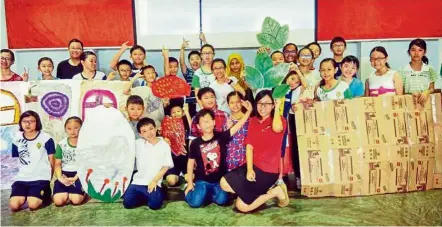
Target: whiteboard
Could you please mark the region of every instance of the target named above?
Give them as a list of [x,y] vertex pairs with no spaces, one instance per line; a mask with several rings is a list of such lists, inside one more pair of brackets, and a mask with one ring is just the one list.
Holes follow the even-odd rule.
[[190,41],[190,48],[200,48],[199,34],[200,26],[199,0],[135,0],[136,27],[137,39],[137,43],[148,49],[161,49],[163,45],[171,49],[180,49],[183,39],[184,38]]
[[225,0],[221,1],[217,0],[202,0],[202,26],[208,42],[218,48],[256,47],[260,46],[255,36],[260,32],[265,17],[270,16],[279,22],[282,26],[287,24],[290,30],[288,42],[292,42],[298,45],[305,45],[315,40],[315,0],[240,0]]

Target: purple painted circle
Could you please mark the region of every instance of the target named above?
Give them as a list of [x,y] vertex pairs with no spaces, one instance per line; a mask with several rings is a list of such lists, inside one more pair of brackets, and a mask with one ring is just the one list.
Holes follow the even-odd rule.
[[48,92],[42,97],[41,101],[41,105],[45,112],[54,117],[63,117],[66,113],[69,108],[69,100],[68,96],[60,92]]

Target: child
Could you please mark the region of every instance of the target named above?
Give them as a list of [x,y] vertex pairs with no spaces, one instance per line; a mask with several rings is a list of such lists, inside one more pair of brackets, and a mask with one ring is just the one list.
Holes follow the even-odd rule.
[[227,77],[235,77],[238,81],[240,86],[245,90],[249,89],[248,88],[247,84],[241,76],[241,72],[245,71],[245,66],[244,61],[241,55],[236,53],[232,53],[234,54],[229,55],[226,67],[226,73]]
[[[249,121],[247,120],[245,124],[233,135],[231,140],[227,146],[227,153],[226,157],[227,169],[229,172],[245,164],[246,162],[246,152],[244,140],[247,135],[248,131],[248,127]],[[240,92],[236,91],[231,91],[227,96],[227,102],[229,106],[231,113],[230,117],[228,121],[228,129],[232,125],[237,123],[244,115],[241,103],[245,101],[243,96]]]
[[70,58],[59,63],[57,67],[57,78],[62,79],[72,79],[74,75],[76,75],[82,72],[83,70],[83,66],[81,62],[80,58],[83,52],[83,47],[84,47],[83,43],[79,40],[75,38],[71,40],[70,39],[68,46],[68,47]]
[[84,51],[80,58],[81,62],[83,66],[83,71],[80,73],[75,75],[72,79],[77,80],[106,80],[106,76],[103,72],[95,70],[97,69],[97,57],[95,53],[91,51]]
[[[136,75],[135,74],[140,72],[142,67],[147,66],[145,62],[146,58],[146,52],[145,48],[139,45],[134,45],[134,46],[130,48],[130,57],[134,63],[131,65],[132,71],[131,77],[132,76]],[[126,42],[124,43],[123,43],[120,49],[114,56],[111,61],[110,66],[114,71],[115,69],[116,71],[119,60],[125,51],[130,47],[127,44],[130,42]]]
[[238,91],[245,96],[245,91],[238,83],[238,79],[235,77],[228,77],[225,70],[226,64],[224,60],[217,58],[212,63],[211,67],[216,80],[212,82],[209,86],[211,88],[215,91],[215,94],[218,108],[228,114],[231,113],[227,103],[226,98],[229,93],[234,90]]
[[313,60],[310,67],[310,70],[315,70],[314,63],[317,58],[321,55],[322,51],[322,49],[319,43],[315,42],[313,42],[309,44],[308,43],[307,48],[309,48],[313,53]]
[[197,102],[195,96],[195,91],[193,87],[192,86],[192,81],[195,71],[196,71],[200,68],[201,64],[201,55],[199,51],[191,51],[188,55],[188,60],[190,64],[190,69],[186,64],[184,54],[184,49],[188,47],[188,41],[187,41],[183,39],[183,42],[181,46],[180,53],[180,61],[181,71],[186,81],[192,88],[190,95],[186,97],[186,101],[185,102],[189,104],[189,112],[193,117],[196,113],[196,104]]
[[335,75],[336,75],[337,68],[335,67],[336,63],[334,59],[330,58],[325,58],[327,59],[322,60],[320,64],[320,71],[322,79],[315,89],[315,100],[320,101],[337,100],[344,99],[348,99],[352,98],[351,92],[347,83],[337,80]]
[[28,79],[28,75],[26,67],[25,69],[25,73],[21,77],[10,69],[10,67],[14,64],[15,60],[15,56],[13,52],[11,50],[7,49],[1,49],[1,75],[0,80],[1,82],[18,81],[27,81]]
[[285,63],[297,63],[298,56],[297,58],[298,51],[298,47],[293,43],[287,43],[283,48],[284,59]]
[[[215,131],[220,132],[225,130],[226,128],[226,124],[228,116],[227,115],[224,111],[222,111],[217,108],[215,91],[211,88],[209,87],[205,87],[200,90],[198,94],[198,99],[202,101],[201,102],[203,109],[211,110],[214,113],[215,117],[214,116],[215,122]],[[201,130],[198,126],[197,128],[198,122],[195,117],[194,117],[192,121],[190,137],[189,137],[191,140],[202,135],[202,131]]]
[[403,95],[403,85],[401,77],[396,71],[390,69],[388,62],[388,55],[384,47],[378,46],[372,49],[370,53],[370,60],[372,67],[376,69],[376,71],[370,74],[367,79],[365,85],[365,96],[393,95]]
[[171,151],[169,146],[161,137],[157,137],[157,131],[155,121],[149,118],[143,118],[138,122],[137,127],[138,132],[142,138],[136,140],[136,162],[138,170],[133,177],[133,181],[128,188],[124,195],[123,204],[126,209],[135,208],[139,206],[147,205],[150,209],[155,210],[161,208],[165,196],[161,186],[161,182],[165,173],[166,173],[169,168],[173,167],[173,163],[171,155]]
[[136,95],[132,95],[128,97],[126,104],[126,110],[128,114],[128,120],[134,132],[135,136],[136,140],[137,139],[141,138],[136,127],[137,124],[140,119],[143,115],[144,111],[144,102],[142,98],[140,96]]
[[354,56],[350,55],[345,57],[344,57],[342,61],[341,60],[340,68],[342,73],[339,78],[342,81],[347,83],[351,92],[353,97],[359,97],[364,96],[364,85],[360,79],[358,79],[356,75],[358,71],[359,67],[359,60]]
[[425,103],[428,99],[430,94],[434,92],[435,84],[438,77],[436,72],[433,67],[427,64],[429,63],[428,59],[425,55],[427,50],[426,42],[421,39],[416,39],[411,41],[409,45],[408,52],[411,58],[411,62],[399,70],[399,74],[401,74],[404,86],[404,94],[411,94],[416,97],[417,97],[420,102]]
[[[169,50],[163,47],[162,52],[164,63],[164,68],[165,76],[175,76],[176,78],[179,68],[179,63],[177,59],[173,57],[169,57]],[[182,107],[184,104],[185,100],[185,96],[181,97],[169,99],[170,105],[169,104],[166,108],[165,106],[165,113],[166,115],[170,115],[170,106],[173,104],[179,105]],[[184,77],[180,76],[179,78],[185,81]]]
[[335,67],[339,70],[336,72],[336,76],[338,76],[342,73],[339,67],[342,60],[344,56],[344,53],[346,49],[346,42],[344,38],[340,37],[334,37],[331,42],[330,45],[330,50],[331,50],[333,54],[333,58],[336,62]]
[[48,57],[43,57],[38,60],[38,65],[37,69],[42,73],[41,80],[52,80],[59,79],[54,77],[53,78],[52,74],[54,67],[54,65],[52,59]]
[[[132,64],[127,60],[120,60],[117,65],[117,72],[113,71],[107,76],[107,80],[113,81],[112,80],[126,81],[130,81],[130,77],[132,76]],[[132,87],[136,87],[140,86],[140,82],[141,81],[137,80],[132,84]]]
[[202,61],[202,67],[196,71],[192,80],[192,86],[195,90],[195,94],[197,94],[197,101],[199,105],[197,109],[202,108],[202,104],[200,99],[199,98],[198,91],[203,88],[208,87],[214,80],[215,82],[215,78],[211,69],[211,66],[214,58],[215,52],[214,48],[212,45],[208,44],[204,44],[201,48],[201,52],[200,50]]
[[129,86],[125,89],[125,93],[128,93],[133,82],[134,82],[140,78],[144,78],[141,85],[145,91],[146,97],[143,96],[145,103],[145,112],[146,116],[154,120],[156,124],[161,125],[161,121],[163,120],[164,116],[164,107],[169,105],[169,99],[162,99],[155,96],[152,92],[152,85],[156,78],[157,74],[154,67],[150,65],[141,68],[141,72],[136,74],[131,80],[131,82],[126,86]]
[[12,157],[19,159],[19,171],[14,182],[11,187],[12,188],[9,203],[10,207],[12,211],[19,211],[24,203],[28,201],[28,207],[32,210],[38,209],[42,204],[50,201],[51,197],[50,181],[52,177],[54,162],[55,145],[54,140],[42,131],[42,124],[39,115],[33,111],[26,111],[20,116],[19,125],[19,133],[14,137],[12,145]]
[[273,66],[276,66],[281,63],[284,63],[284,54],[280,51],[274,51],[270,56],[272,60]]
[[[235,134],[244,124],[250,115],[252,108],[250,102],[242,102],[242,104],[247,110],[243,117],[233,126],[228,131],[218,132],[214,132],[215,122],[214,114],[211,110],[205,109],[198,112],[195,118],[198,123],[198,127],[202,130],[202,136],[194,140],[191,144],[187,166],[188,177],[187,178],[187,187],[185,191],[185,201],[193,208],[201,207],[203,204],[213,202],[219,205],[225,205],[227,202],[227,193],[222,190],[219,182],[225,173],[226,148],[231,136]],[[193,178],[193,173],[195,174]]]
[[173,186],[177,185],[179,181],[179,177],[181,173],[184,175],[187,173],[187,154],[188,140],[186,140],[190,126],[191,118],[188,110],[186,104],[184,109],[181,105],[171,104],[171,111],[170,116],[166,116],[162,123],[162,129],[161,133],[163,137],[169,139],[171,142],[172,156],[174,167],[168,170],[166,174],[166,180],[169,186]]
[[65,129],[68,136],[59,142],[56,149],[55,158],[55,175],[57,179],[54,184],[53,201],[56,206],[62,206],[66,204],[70,201],[73,205],[78,205],[83,202],[85,193],[82,188],[77,172],[76,157],[75,151],[77,144],[80,129],[82,125],[82,120],[77,117],[69,117],[65,123]]

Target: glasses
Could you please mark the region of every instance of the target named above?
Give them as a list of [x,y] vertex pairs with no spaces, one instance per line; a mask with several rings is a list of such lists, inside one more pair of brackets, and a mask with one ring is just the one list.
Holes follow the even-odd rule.
[[202,53],[201,54],[201,55],[206,56],[212,55],[215,53],[211,52],[204,52]]
[[37,122],[34,120],[23,120],[22,123],[25,124],[34,124]]
[[299,57],[302,59],[311,59],[312,57],[312,55],[300,55]]
[[218,68],[213,68],[214,72],[216,69],[216,71],[226,69],[223,67],[216,67]]
[[3,61],[11,61],[12,59],[11,58],[1,57],[0,59]]
[[267,108],[272,106],[274,104],[272,103],[259,103],[258,101],[257,106],[259,107],[263,107]]
[[383,60],[387,58],[383,57],[379,57],[381,58],[370,58],[370,62],[374,62],[377,61],[378,62]]

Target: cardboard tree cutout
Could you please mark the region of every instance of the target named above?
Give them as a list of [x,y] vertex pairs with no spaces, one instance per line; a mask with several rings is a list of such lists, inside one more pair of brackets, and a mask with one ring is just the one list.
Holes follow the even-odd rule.
[[113,202],[119,199],[125,192],[129,185],[133,170],[135,157],[135,137],[131,127],[122,113],[114,108],[101,105],[89,110],[86,118],[80,131],[76,153],[76,164],[78,167],[78,172],[84,191],[88,193],[91,197],[104,202]]
[[[289,71],[290,67],[288,63],[282,63],[274,67],[269,55],[265,53],[258,53],[255,59],[255,67],[249,66],[245,66],[245,79],[247,83],[252,90],[265,89],[270,89],[275,88],[273,95],[274,98],[279,98],[284,97],[289,90],[289,85],[286,84],[280,85]],[[273,49],[281,49],[285,44],[287,42],[289,29],[287,25],[282,26],[275,20],[269,17],[266,17],[263,23],[262,32],[257,35],[258,42],[263,46]]]

